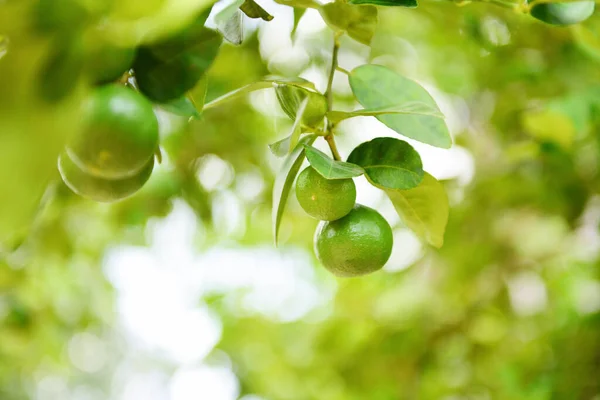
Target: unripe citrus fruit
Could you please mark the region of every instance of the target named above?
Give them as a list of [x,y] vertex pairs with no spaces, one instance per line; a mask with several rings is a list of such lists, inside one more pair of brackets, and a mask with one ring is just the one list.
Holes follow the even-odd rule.
[[349,213],[355,205],[356,195],[356,190],[355,185],[352,179],[343,179],[329,180],[320,175],[313,167],[308,167],[299,174],[296,185],[296,195],[299,202],[303,209],[311,216],[317,219],[328,221],[336,220],[343,217]]
[[140,94],[131,89],[116,85],[106,85],[96,89],[86,106],[85,113],[85,126],[83,130],[67,147],[67,152],[71,158],[82,170],[91,175],[107,179],[119,179],[136,175],[141,169],[145,167],[153,156],[158,144],[158,123],[153,111],[152,104]]
[[85,198],[100,202],[112,202],[120,200],[130,196],[143,187],[150,177],[154,166],[154,158],[150,159],[138,174],[127,178],[111,180],[92,176],[83,171],[72,161],[67,153],[64,153],[59,156],[58,168],[64,182],[73,192]]
[[393,236],[391,228],[387,221],[376,211],[368,207],[357,204],[349,214],[339,220],[328,222],[321,222],[317,228],[314,239],[315,252],[321,263],[332,273],[340,277],[353,277],[367,274],[381,269],[388,260],[391,254],[393,242]]

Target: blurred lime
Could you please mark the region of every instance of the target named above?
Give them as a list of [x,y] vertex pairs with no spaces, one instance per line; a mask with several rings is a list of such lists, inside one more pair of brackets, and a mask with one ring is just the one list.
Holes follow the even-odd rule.
[[352,179],[343,179],[329,180],[320,175],[313,167],[308,167],[299,174],[296,185],[296,195],[299,202],[303,209],[311,216],[317,219],[328,221],[336,220],[348,214],[354,208],[356,197],[356,190],[355,185]]
[[67,147],[67,151],[75,163],[88,174],[102,178],[111,179],[116,179],[134,176],[147,165],[149,159],[152,158],[158,145],[158,123],[153,111],[152,104],[140,94],[131,89],[116,85],[108,85],[96,89],[86,105],[85,114],[85,127]]
[[353,277],[368,274],[381,269],[390,257],[393,243],[393,236],[391,228],[387,221],[376,211],[368,207],[357,204],[351,212],[343,218],[329,222],[321,222],[317,228],[314,239],[315,251],[318,259],[330,272],[340,277]]
[[531,16],[543,22],[553,25],[562,26],[580,23],[588,18],[593,14],[595,6],[595,2],[590,0],[580,1],[562,3],[546,3],[534,4],[530,10]]
[[87,56],[86,61],[87,72],[91,80],[96,83],[104,83],[114,81],[120,78],[125,72],[131,68],[135,54],[135,49],[131,48],[118,47],[107,43],[103,43],[93,48]]
[[154,166],[154,158],[150,159],[138,174],[127,178],[111,180],[92,176],[81,170],[71,159],[67,153],[63,153],[59,158],[58,167],[62,178],[66,185],[75,193],[85,198],[100,202],[112,202],[120,200],[130,196],[135,193],[143,187],[150,177]]
[[276,87],[276,95],[283,110],[292,120],[296,120],[296,115],[303,101],[308,100],[302,119],[305,124],[311,126],[315,126],[322,122],[327,110],[327,102],[325,97],[319,93],[313,92],[309,90],[291,85],[281,84]]

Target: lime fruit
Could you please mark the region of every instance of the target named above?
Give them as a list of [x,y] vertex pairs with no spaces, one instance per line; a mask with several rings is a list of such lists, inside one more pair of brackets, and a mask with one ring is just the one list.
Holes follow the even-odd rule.
[[140,94],[131,89],[116,85],[106,85],[96,89],[86,105],[85,114],[85,127],[67,147],[67,151],[72,160],[83,170],[88,174],[107,179],[118,179],[136,175],[141,169],[145,167],[153,156],[159,142],[158,129],[158,123],[153,111],[152,104]]
[[595,2],[590,0],[583,0],[585,1],[580,1],[560,3],[546,3],[534,4],[530,10],[530,15],[541,21],[552,25],[563,26],[580,23],[588,18],[593,14],[595,6]]
[[356,199],[356,190],[355,185],[352,179],[344,179],[328,180],[321,175],[312,167],[308,167],[299,174],[296,184],[296,196],[303,209],[311,216],[317,219],[328,221],[333,221],[343,217],[349,213],[354,207]]
[[71,159],[67,153],[62,153],[59,158],[58,165],[58,169],[65,184],[75,193],[85,198],[99,202],[112,202],[121,200],[132,195],[144,186],[150,177],[154,166],[154,158],[150,159],[138,174],[127,178],[113,180],[96,177],[88,174],[79,168]]
[[333,274],[340,277],[351,277],[369,274],[382,268],[391,255],[393,240],[392,229],[386,220],[376,211],[368,207],[357,204],[349,214],[339,220],[328,222],[321,222],[317,228],[314,239],[315,252],[320,262]]

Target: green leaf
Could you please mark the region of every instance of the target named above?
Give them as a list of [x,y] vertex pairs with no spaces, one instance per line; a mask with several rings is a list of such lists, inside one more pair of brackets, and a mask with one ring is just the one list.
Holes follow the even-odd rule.
[[200,114],[189,97],[184,96],[168,102],[157,105],[163,109],[176,115],[187,117],[199,117]]
[[425,173],[422,183],[415,188],[407,190],[387,190],[385,191],[405,225],[412,230],[420,237],[433,246],[440,248],[443,244],[444,238],[443,238],[447,223],[449,214],[449,208],[448,197],[442,184],[429,174]]
[[274,0],[276,3],[296,8],[305,9],[310,8],[314,9],[318,9],[320,6],[318,3],[313,0]]
[[[429,93],[417,83],[400,75],[386,67],[375,65],[364,65],[356,68],[350,73],[349,80],[354,95],[361,105],[367,109],[376,109],[396,107],[401,107],[407,103],[420,102],[439,112],[439,108]],[[391,115],[378,115],[377,119],[393,130],[402,135],[430,145],[442,148],[451,148],[452,141],[445,121],[437,116],[427,115]]]
[[193,26],[179,35],[166,41],[152,46],[139,48],[133,67],[135,71],[136,81],[141,92],[153,101],[160,103],[167,102],[178,98],[194,87],[212,64],[218,53],[222,40],[222,36],[215,31],[202,27]]
[[220,105],[225,102],[230,101],[247,94],[253,91],[276,87],[276,84],[283,84],[307,89],[316,92],[316,90],[313,83],[298,77],[294,78],[289,78],[274,76],[266,76],[263,80],[249,84],[241,88],[232,91],[208,103],[204,107],[205,109],[214,107]]
[[283,157],[287,156],[290,152],[290,146],[292,135],[288,135],[287,137],[276,142],[269,144],[268,146],[272,154],[278,157]]
[[365,174],[363,168],[358,165],[346,162],[334,160],[323,152],[309,145],[305,145],[306,152],[306,156],[312,167],[322,176],[327,179],[346,179],[356,177]]
[[329,3],[322,6],[319,10],[326,23],[334,30],[344,32],[357,41],[366,45],[369,45],[376,29],[378,20],[377,8],[369,5],[356,5],[348,4],[341,0],[336,0],[335,2]]
[[292,152],[284,161],[283,165],[275,181],[273,191],[273,201],[272,212],[273,230],[275,245],[277,244],[279,229],[284,210],[294,181],[305,158],[305,152],[304,145],[313,143],[317,136],[315,135],[307,135],[300,140]]
[[271,88],[275,85],[271,82],[259,81],[247,85],[241,88],[232,91],[224,95],[217,98],[206,104],[205,103],[204,109],[212,108],[227,102],[243,96],[249,93],[254,91],[269,88]]
[[408,143],[398,139],[382,137],[361,144],[352,151],[347,161],[360,166],[365,170],[365,175],[369,181],[373,185],[382,189],[411,189],[419,185],[423,178],[424,173],[420,156]]
[[293,120],[295,120],[300,106],[303,102],[307,103],[305,112],[303,114],[302,122],[309,126],[314,127],[322,123],[324,117],[327,110],[327,100],[322,94],[308,90],[304,88],[287,84],[278,84],[276,87],[276,93],[279,103],[286,114]]
[[[306,10],[305,8],[295,8],[293,9],[294,13],[294,21],[293,28],[291,33],[292,37],[295,33],[297,29],[300,20],[304,14],[305,14]],[[0,42],[1,44],[1,39]]]
[[241,44],[243,40],[243,21],[242,14],[239,8],[242,4],[244,0],[236,0],[236,1],[223,9],[215,15],[214,20],[218,30],[226,40],[235,45]]
[[565,3],[545,3],[533,4],[530,10],[530,15],[535,18],[550,25],[564,26],[568,25],[577,24],[586,20],[594,13],[595,3],[593,0],[586,0],[582,1],[576,1]]
[[358,4],[356,5],[365,4],[370,4],[378,6],[397,6],[402,7],[413,8],[417,7],[417,0],[349,0],[348,3],[351,4]]
[[326,114],[329,121],[336,123],[345,119],[362,116],[377,116],[391,114],[398,114],[421,115],[430,116],[443,119],[444,117],[439,110],[421,102],[408,102],[400,106],[392,107],[387,107],[376,109],[365,109],[348,112],[340,111],[331,111]]
[[255,19],[259,18],[267,21],[271,21],[274,17],[271,15],[258,4],[252,0],[245,0],[243,4],[239,7],[248,17]]
[[269,145],[271,152],[275,155],[279,157],[289,154],[298,142],[302,132],[301,127],[301,123],[303,114],[305,113],[306,107],[308,103],[308,99],[305,99],[299,108],[297,114],[296,119],[290,130],[290,134],[282,140]]

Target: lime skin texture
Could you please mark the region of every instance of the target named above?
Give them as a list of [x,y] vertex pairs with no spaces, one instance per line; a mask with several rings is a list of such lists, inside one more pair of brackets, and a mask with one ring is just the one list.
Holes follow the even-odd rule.
[[74,163],[85,172],[91,175],[107,179],[119,179],[137,175],[148,163],[155,153],[159,142],[158,123],[151,103],[140,94],[133,90],[122,86],[114,85],[106,85],[95,89],[85,106],[84,115],[84,128],[67,146],[67,152]]
[[392,252],[393,240],[392,230],[388,222],[375,210],[365,206],[357,204],[349,214],[342,218],[334,221],[324,221],[319,224],[315,233],[314,240],[315,254],[324,267],[338,277],[354,277],[369,274],[382,268],[388,260]]
[[356,188],[352,179],[347,179],[329,180],[320,175],[313,167],[308,167],[299,174],[296,184],[296,196],[300,204],[307,214],[317,219],[327,221],[332,221],[341,218],[349,213],[355,205],[356,195]]

